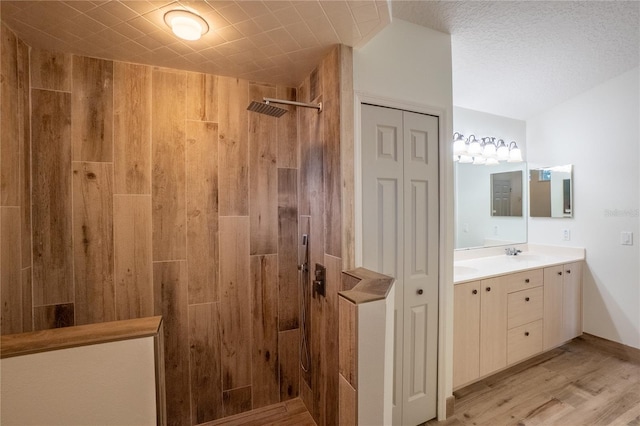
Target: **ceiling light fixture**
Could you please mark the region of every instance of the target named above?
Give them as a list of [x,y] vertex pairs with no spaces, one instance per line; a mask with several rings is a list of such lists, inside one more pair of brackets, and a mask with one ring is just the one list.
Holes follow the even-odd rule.
[[172,30],[175,35],[180,38],[185,40],[194,41],[200,39],[202,35],[206,34],[209,30],[209,26],[203,18],[192,12],[185,10],[171,10],[164,15],[164,21]]
[[496,142],[496,137],[484,137],[479,141],[473,134],[466,138],[461,134],[456,131],[453,138],[453,161],[461,163],[471,163],[476,165],[485,164],[489,166],[498,165],[500,161],[506,161],[510,163],[523,162],[522,153],[514,140],[508,146],[501,138]]

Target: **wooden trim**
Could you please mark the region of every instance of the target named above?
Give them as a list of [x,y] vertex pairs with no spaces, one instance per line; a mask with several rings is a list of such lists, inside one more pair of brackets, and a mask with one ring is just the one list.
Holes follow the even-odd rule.
[[158,335],[162,322],[162,316],[107,322],[94,324],[45,330],[0,336],[0,359],[55,350],[70,348],[94,344],[132,339]]

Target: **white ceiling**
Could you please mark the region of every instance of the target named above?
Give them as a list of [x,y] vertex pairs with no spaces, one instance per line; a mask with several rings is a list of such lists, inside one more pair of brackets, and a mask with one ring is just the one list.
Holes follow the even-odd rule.
[[[103,58],[233,76],[265,82],[296,85],[315,67],[331,45],[338,43],[360,47],[391,21],[387,0],[261,0],[221,1],[217,0],[27,1],[0,0],[0,18],[31,46]],[[639,65],[640,52],[640,1],[408,1],[392,0],[393,17],[452,34],[453,94],[454,105],[514,118],[525,119]],[[209,22],[212,30],[198,42],[183,42],[175,38],[163,22],[163,13],[174,8],[194,9]]]
[[453,90],[454,105],[518,119],[525,119],[535,115],[619,74],[638,66],[640,53],[640,1],[392,1],[393,17],[452,34]]

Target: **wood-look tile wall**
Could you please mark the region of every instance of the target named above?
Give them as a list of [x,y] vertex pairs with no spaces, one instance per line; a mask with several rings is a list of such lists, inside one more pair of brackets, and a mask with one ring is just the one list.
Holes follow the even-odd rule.
[[197,424],[296,397],[299,393],[299,334],[298,231],[299,209],[297,109],[279,119],[247,112],[248,100],[265,96],[297,99],[296,89],[221,77],[82,57],[30,48],[2,26],[2,116],[0,202],[0,267],[2,334],[162,314],[164,318],[167,413],[170,424]]

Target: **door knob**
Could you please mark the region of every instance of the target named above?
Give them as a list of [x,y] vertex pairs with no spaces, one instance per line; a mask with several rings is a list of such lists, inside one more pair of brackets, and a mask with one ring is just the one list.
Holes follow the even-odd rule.
[[422,295],[423,293],[423,289],[418,289],[417,292],[418,295]]

